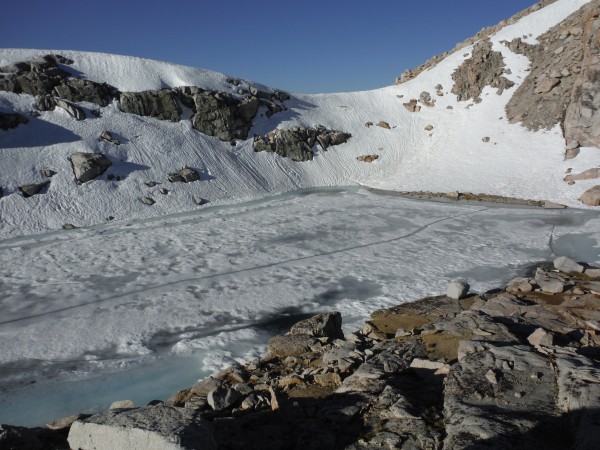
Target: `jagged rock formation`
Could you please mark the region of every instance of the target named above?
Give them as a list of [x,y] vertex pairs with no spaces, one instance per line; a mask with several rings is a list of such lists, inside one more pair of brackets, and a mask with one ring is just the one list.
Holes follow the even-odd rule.
[[152,117],[162,120],[167,120],[173,122],[179,121],[181,116],[181,109],[176,100],[176,95],[169,89],[162,89],[162,90],[135,92],[124,92],[120,94],[119,101],[119,107],[121,111],[138,115]]
[[273,152],[296,161],[308,161],[313,159],[313,147],[316,142],[320,144],[323,150],[327,150],[331,146],[339,145],[346,142],[351,136],[351,134],[339,131],[334,131],[328,130],[323,127],[313,128],[305,128],[295,127],[291,129],[278,129],[269,133],[265,136],[257,136],[254,138],[253,147],[256,152],[264,151]]
[[471,57],[463,62],[459,68],[451,75],[455,83],[451,92],[457,95],[458,101],[464,101],[470,99],[478,99],[485,86],[490,86],[497,89],[500,95],[504,90],[513,87],[514,83],[503,76],[505,66],[503,57],[501,53],[492,50],[492,43],[488,40],[482,40],[474,46]]
[[519,39],[507,44],[512,51],[523,54],[532,61],[531,72],[512,97],[507,106],[507,117],[512,122],[520,122],[530,130],[549,129],[558,124],[562,125],[567,143],[574,142],[581,145],[600,146],[600,116],[597,112],[600,107],[598,85],[600,46],[597,41],[598,31],[600,27],[600,5],[596,2],[591,2],[537,39],[541,42],[537,45],[526,44]]
[[18,190],[22,193],[23,197],[28,198],[33,196],[41,192],[44,188],[50,184],[50,179],[41,183],[30,184],[19,186]]
[[498,24],[493,26],[484,28],[474,36],[458,44],[451,50],[443,53],[432,58],[416,68],[406,70],[395,80],[395,84],[401,84],[414,78],[424,71],[434,66],[451,54],[457,51],[475,43],[479,40],[487,39],[505,26],[513,24],[525,16],[546,6],[555,2],[557,0],[542,0],[537,3],[508,19],[502,21]]
[[227,93],[212,91],[207,91],[197,88],[188,89],[184,88],[179,90],[180,98],[184,97],[183,102],[191,107],[194,114],[191,120],[194,128],[205,134],[218,137],[221,141],[230,141],[234,139],[246,139],[249,131],[252,126],[252,121],[256,114],[260,105],[260,100],[255,95],[240,100]]
[[81,183],[85,183],[97,177],[103,173],[112,165],[112,161],[104,155],[96,153],[77,152],[71,155],[70,160],[76,180]]

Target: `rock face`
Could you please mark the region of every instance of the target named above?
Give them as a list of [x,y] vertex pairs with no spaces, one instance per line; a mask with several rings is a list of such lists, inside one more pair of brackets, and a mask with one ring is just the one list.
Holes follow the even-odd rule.
[[151,406],[140,408],[111,410],[74,423],[69,432],[68,441],[71,448],[80,449],[112,450],[117,449],[142,450],[163,450],[212,449],[216,448],[210,428],[194,410],[164,406]]
[[70,160],[75,177],[78,182],[83,183],[90,181],[103,173],[112,165],[112,161],[107,157],[101,154],[95,153],[89,153],[79,152],[71,155]]
[[175,122],[179,121],[181,117],[181,109],[176,100],[176,95],[169,89],[154,90],[139,92],[124,92],[120,94],[119,101],[119,107],[121,111],[138,115],[152,117],[163,120]]
[[330,146],[338,145],[347,141],[351,136],[351,134],[338,131],[334,131],[328,130],[323,127],[313,128],[305,128],[295,127],[291,129],[278,129],[269,133],[265,136],[255,136],[253,143],[254,152],[264,151],[278,153],[280,156],[287,157],[295,161],[307,161],[313,159],[313,147],[316,141],[320,144],[323,150],[327,150]]
[[564,123],[565,135],[566,140],[576,140],[583,146],[591,146],[600,147],[600,87],[598,82],[600,75],[600,28],[600,5],[596,2],[591,2],[589,6],[582,11],[584,28],[580,34],[581,28],[575,27],[571,28],[570,34],[575,40],[581,33],[583,50],[580,72],[575,81],[571,94],[570,103],[567,109]]
[[113,87],[105,83],[98,83],[88,80],[73,78],[63,80],[53,88],[56,96],[73,102],[86,102],[93,103],[102,107],[108,106],[117,94],[117,90]]
[[525,44],[519,38],[507,44],[513,51],[526,55],[532,62],[530,73],[507,104],[507,118],[513,123],[520,122],[530,130],[550,129],[559,123],[563,129],[566,141],[570,144],[576,142],[577,146],[571,146],[569,157],[576,156],[578,145],[600,146],[600,126],[598,80],[598,63],[600,56],[600,45],[597,38],[600,27],[600,5],[596,2],[590,2],[565,20],[538,38],[540,43],[536,45]]
[[25,124],[29,123],[29,119],[21,114],[15,113],[0,113],[0,130],[7,130],[18,127],[21,124]]
[[463,63],[453,74],[454,85],[452,89],[452,93],[456,94],[459,101],[478,98],[485,86],[490,86],[498,89],[499,95],[503,90],[513,87],[514,83],[503,76],[504,70],[504,61],[501,53],[492,50],[492,43],[488,40],[482,40],[474,46],[471,58],[467,59]]
[[192,118],[192,124],[195,129],[205,134],[218,137],[221,141],[230,141],[233,139],[246,139],[249,131],[252,126],[252,121],[256,114],[260,105],[260,100],[256,97],[252,96],[239,100],[227,93],[212,91],[204,91],[196,88],[196,92],[192,95],[194,116]]

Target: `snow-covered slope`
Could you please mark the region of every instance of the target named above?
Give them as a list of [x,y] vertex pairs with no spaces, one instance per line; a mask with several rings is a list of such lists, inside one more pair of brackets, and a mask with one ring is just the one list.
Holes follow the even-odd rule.
[[[192,199],[195,194],[215,204],[230,203],[306,187],[357,184],[402,191],[471,192],[551,201],[582,208],[578,197],[595,182],[591,179],[568,186],[563,180],[567,167],[576,172],[600,165],[600,152],[595,148],[584,148],[576,160],[563,161],[565,143],[559,126],[550,131],[532,132],[505,119],[505,105],[527,74],[529,62],[525,56],[515,54],[499,41],[528,36],[528,43],[584,5],[590,0],[561,0],[532,13],[490,37],[495,51],[500,51],[511,74],[506,76],[518,85],[500,95],[489,87],[484,90],[481,103],[459,102],[451,92],[453,71],[469,56],[472,47],[463,48],[444,59],[441,63],[403,84],[365,92],[318,95],[294,95],[286,104],[288,110],[267,118],[262,108],[247,139],[234,146],[194,130],[187,114],[177,124],[121,112],[115,102],[103,109],[99,119],[88,113],[85,121],[76,121],[62,110],[43,112],[39,118],[30,118],[30,123],[0,133],[0,185],[5,191],[0,201],[0,238],[59,228],[66,223],[82,226],[114,220],[147,217],[197,208]],[[0,66],[55,52],[74,60],[70,68],[90,80],[107,83],[125,92],[193,85],[236,94],[237,88],[226,81],[226,76],[218,73],[130,57],[72,51],[0,49]],[[294,126],[312,127],[318,124],[354,135],[347,143],[317,153],[311,162],[295,162],[272,153],[254,153],[251,135]],[[68,157],[77,151],[106,153],[113,162],[111,174],[125,178],[119,182],[101,177],[80,186],[75,182]],[[0,91],[0,112],[18,112],[25,115],[34,109],[35,97]],[[423,107],[420,113],[411,113],[401,104],[425,91],[433,93],[439,83],[444,89],[434,108]],[[18,193],[18,186],[44,181],[40,171],[46,167],[57,171],[46,193],[25,199]],[[199,169],[201,182],[168,184],[165,175],[186,165]],[[97,138],[103,130],[108,130],[122,142],[118,147]],[[143,183],[152,179],[171,189],[166,197],[156,193],[161,185],[150,188]],[[355,160],[358,155],[378,154],[380,159],[370,164]],[[365,122],[387,121],[392,128],[366,127]],[[150,207],[139,201],[142,196],[152,196],[157,203]],[[430,133],[423,129],[428,125],[434,126]],[[484,136],[490,136],[489,144],[482,141]]]

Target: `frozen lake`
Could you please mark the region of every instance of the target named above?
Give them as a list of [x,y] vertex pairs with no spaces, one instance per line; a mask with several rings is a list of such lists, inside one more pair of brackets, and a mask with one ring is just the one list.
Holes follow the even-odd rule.
[[0,241],[0,423],[37,426],[57,417],[106,408],[114,400],[131,399],[139,403],[167,397],[221,367],[262,354],[269,336],[320,310],[341,310],[346,330],[357,328],[373,310],[443,292],[451,278],[466,277],[474,291],[485,291],[527,271],[533,265],[562,254],[600,265],[600,213],[583,210],[548,210],[470,203],[443,203],[416,201],[350,187],[302,191],[239,205],[203,208],[197,211],[138,221],[114,223]]

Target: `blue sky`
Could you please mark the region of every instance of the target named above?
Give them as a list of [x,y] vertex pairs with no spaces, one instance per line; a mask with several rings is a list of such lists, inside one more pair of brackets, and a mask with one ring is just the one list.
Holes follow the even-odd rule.
[[3,5],[0,17],[0,47],[84,50],[130,55],[166,61],[223,72],[294,92],[310,93],[363,90],[389,85],[404,69],[417,66],[434,55],[453,48],[455,44],[533,4],[535,0],[420,0],[375,0],[371,1],[341,0],[254,1],[228,0],[213,1],[97,0],[30,0],[25,3],[10,1]]

